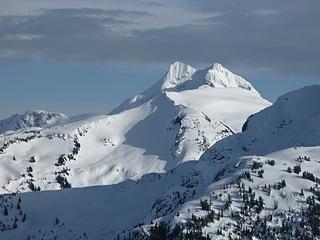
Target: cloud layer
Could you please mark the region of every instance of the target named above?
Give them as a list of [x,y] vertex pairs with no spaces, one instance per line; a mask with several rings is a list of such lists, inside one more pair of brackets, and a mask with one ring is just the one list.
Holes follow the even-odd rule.
[[28,11],[24,12],[7,5],[8,11],[0,14],[0,59],[19,59],[46,60],[64,62],[106,63],[110,62],[127,63],[165,63],[177,60],[188,62],[196,65],[211,63],[217,61],[229,65],[241,66],[259,71],[271,71],[281,73],[319,75],[320,71],[320,33],[319,29],[320,15],[320,0],[311,0],[307,2],[296,0],[263,0],[259,1],[249,0],[238,1],[234,0],[191,1],[183,0],[154,2],[148,1],[139,1],[134,4],[130,1],[120,4],[115,1],[103,4],[97,0],[88,1],[74,0],[67,6],[62,6],[49,4],[38,6],[34,0],[34,5],[28,6]]

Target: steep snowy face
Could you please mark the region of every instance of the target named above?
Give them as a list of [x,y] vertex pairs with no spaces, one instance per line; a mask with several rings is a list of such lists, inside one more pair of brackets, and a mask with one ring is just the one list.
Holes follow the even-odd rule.
[[183,90],[192,89],[207,85],[214,88],[240,88],[251,91],[257,92],[254,88],[248,81],[234,73],[225,68],[220,64],[216,63],[208,67],[198,69],[194,68],[189,65],[180,62],[176,62],[171,64],[168,71],[164,77],[160,81],[161,85],[160,89],[168,91]]
[[222,66],[221,64],[215,63],[211,68],[205,69],[206,73],[205,78],[205,83],[210,86],[216,88],[240,88],[255,92],[257,93],[257,92],[251,84],[246,80],[230,71]]
[[188,80],[190,81],[185,81],[180,84],[176,85],[174,89],[167,89],[167,91],[180,91],[196,89],[205,87],[218,88],[238,88],[246,90],[253,92],[258,95],[260,95],[249,82],[241,77],[233,73],[227,69],[220,64],[216,63],[211,66],[203,68],[197,69],[192,76]]
[[36,127],[46,127],[57,123],[62,121],[67,120],[67,116],[61,113],[52,112],[48,112],[39,110],[36,110],[32,111],[28,111],[23,114],[15,114],[6,119],[2,120],[0,120],[0,134],[4,132],[12,130],[12,131],[16,131],[16,130],[29,128]]
[[111,111],[111,114],[113,114],[136,107],[163,93],[164,91],[169,92],[180,92],[186,90],[191,90],[203,87],[220,88],[239,88],[247,90],[259,95],[259,94],[249,82],[225,68],[220,64],[216,63],[209,67],[197,69],[189,65],[180,62],[176,62],[171,64],[166,74],[157,82],[147,90],[135,96],[131,97],[126,100],[118,107]]
[[161,86],[161,90],[163,90],[173,88],[191,79],[192,75],[196,72],[196,69],[189,65],[180,62],[176,62],[172,64],[171,64],[168,71],[165,76],[161,79],[162,84]]
[[180,62],[176,62],[171,64],[168,70],[164,76],[152,86],[146,90],[142,92],[137,95],[130,97],[123,102],[117,107],[110,112],[110,114],[116,114],[129,109],[134,108],[141,105],[158,96],[163,93],[163,91],[171,90],[175,89],[182,84],[187,81],[191,79],[192,75],[196,72],[196,69],[189,65]]

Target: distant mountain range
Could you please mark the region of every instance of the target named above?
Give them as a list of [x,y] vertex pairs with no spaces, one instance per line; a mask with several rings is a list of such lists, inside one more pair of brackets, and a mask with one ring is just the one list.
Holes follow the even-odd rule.
[[34,110],[32,111],[28,111],[23,114],[16,113],[8,118],[3,120],[0,120],[0,133],[3,133],[9,131],[16,131],[21,129],[34,128],[40,128],[52,126],[52,125],[60,123],[68,119],[69,118],[65,115],[61,113],[48,112],[39,110]]

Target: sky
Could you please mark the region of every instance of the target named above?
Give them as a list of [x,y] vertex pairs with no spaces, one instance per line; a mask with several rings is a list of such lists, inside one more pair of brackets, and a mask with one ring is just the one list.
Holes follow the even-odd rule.
[[0,118],[7,117],[13,113],[34,109],[62,112],[71,115],[89,112],[106,113],[126,98],[147,88],[164,75],[170,63],[177,61],[185,62],[196,67],[203,67],[218,62],[251,82],[266,99],[273,101],[282,94],[305,85],[320,84],[320,0],[298,0],[172,0],[168,1],[126,0],[0,0]]

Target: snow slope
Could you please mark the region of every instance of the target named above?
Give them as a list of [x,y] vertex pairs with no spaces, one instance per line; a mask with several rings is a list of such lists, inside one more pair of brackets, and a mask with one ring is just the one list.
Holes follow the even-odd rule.
[[[233,152],[239,151],[235,147],[234,141],[236,141],[239,149],[245,148],[245,151],[251,154],[263,155],[272,152],[279,151],[288,148],[310,146],[320,146],[319,118],[320,116],[319,95],[320,87],[318,84],[313,86],[308,86],[281,96],[272,106],[265,109],[261,112],[257,114],[254,114],[248,118],[243,127],[244,134],[237,135],[235,138],[230,138],[220,142],[216,146],[216,150],[220,145],[223,149],[227,145],[233,145]],[[264,138],[264,141],[259,140]]]
[[[287,94],[279,98],[275,104],[250,117],[244,127],[243,132],[232,135],[221,140],[205,151],[200,160],[184,162],[166,173],[153,173],[144,175],[140,180],[128,180],[121,183],[105,186],[33,193],[25,193],[17,195],[1,195],[1,210],[7,209],[8,215],[0,215],[6,231],[0,233],[1,239],[18,239],[22,236],[30,236],[30,239],[91,239],[146,239],[151,226],[160,221],[166,221],[172,228],[178,223],[184,230],[184,234],[193,234],[191,240],[200,235],[216,239],[244,239],[252,237],[259,239],[275,238],[280,239],[320,239],[313,227],[320,226],[308,217],[316,212],[308,212],[311,207],[318,203],[320,190],[317,183],[318,179],[306,178],[306,172],[319,178],[320,166],[320,144],[318,134],[320,127],[320,107],[316,100],[320,93],[320,86],[310,86]],[[200,202],[208,199],[208,209]],[[301,172],[294,172],[295,166],[300,166]],[[13,223],[16,216],[16,225]]]
[[270,105],[268,101],[264,100],[254,89],[250,83],[217,64],[210,67],[197,70],[187,65],[180,63],[174,63],[163,78],[143,94],[133,98],[130,103],[123,103],[113,114],[83,118],[76,122],[73,117],[64,122],[40,129],[28,129],[18,132],[8,132],[0,135],[0,146],[1,192],[29,191],[35,189],[48,190],[66,187],[79,187],[119,183],[128,179],[138,179],[144,174],[154,172],[161,173],[171,169],[186,161],[198,160],[204,151],[217,141],[240,130],[243,123],[248,116]]
[[167,92],[168,96],[176,102],[206,113],[211,119],[218,119],[229,127],[235,132],[240,132],[245,119],[252,113],[258,112],[257,105],[264,106],[270,105],[263,99],[257,96],[255,92],[246,90],[239,88],[219,88],[204,87],[194,90],[188,90],[180,92]]

